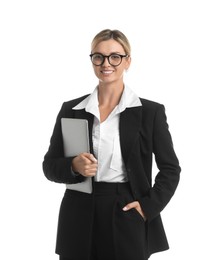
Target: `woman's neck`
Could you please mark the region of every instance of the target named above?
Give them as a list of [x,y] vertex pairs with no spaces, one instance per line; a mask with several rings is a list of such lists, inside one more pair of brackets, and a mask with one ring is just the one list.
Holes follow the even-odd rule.
[[99,106],[108,107],[115,107],[119,102],[124,89],[124,84],[116,85],[100,85],[99,83],[98,90],[98,96]]
[[98,88],[98,99],[99,103],[100,121],[102,122],[106,120],[109,115],[119,103],[124,89],[124,85],[111,86],[107,85],[99,85]]

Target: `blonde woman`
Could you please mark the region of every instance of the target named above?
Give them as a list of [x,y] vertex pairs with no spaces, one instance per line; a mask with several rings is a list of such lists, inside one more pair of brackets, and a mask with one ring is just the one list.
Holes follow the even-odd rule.
[[[121,31],[107,29],[98,33],[92,41],[90,58],[95,74],[99,81],[92,93],[64,103],[58,115],[49,148],[44,158],[43,165],[44,174],[49,180],[59,183],[73,184],[83,182],[87,176],[92,178],[93,192],[89,194],[83,192],[66,189],[61,205],[59,216],[56,248],[56,252],[62,260],[146,260],[152,254],[169,248],[160,214],[173,195],[179,182],[180,166],[174,150],[166,118],[164,106],[155,102],[140,98],[124,83],[123,76],[131,63],[131,49],[128,39]],[[82,153],[77,156],[66,158],[64,154],[61,127],[61,117],[87,119],[89,127],[90,153]],[[155,155],[156,163],[159,170],[154,183],[152,183],[152,166],[153,154]]]

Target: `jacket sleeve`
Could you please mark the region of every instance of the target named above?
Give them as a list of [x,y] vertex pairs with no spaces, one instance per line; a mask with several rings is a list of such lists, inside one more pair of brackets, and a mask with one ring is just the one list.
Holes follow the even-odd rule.
[[181,168],[180,168],[178,159],[175,153],[173,145],[171,136],[169,130],[164,106],[160,105],[156,112],[154,120],[153,135],[153,151],[159,172],[156,176],[154,185],[149,191],[147,195],[139,200],[142,208],[149,220],[151,220],[157,216],[164,208],[170,200],[174,193],[176,189],[179,182]]
[[47,179],[54,182],[71,184],[74,183],[82,182],[85,178],[81,175],[77,175],[73,173],[71,168],[73,157],[64,157],[64,152],[62,135],[61,126],[61,119],[63,116],[66,117],[65,114],[65,103],[64,103],[57,117],[52,136],[51,135],[50,144],[48,150],[44,157],[43,164],[42,162],[43,171]]

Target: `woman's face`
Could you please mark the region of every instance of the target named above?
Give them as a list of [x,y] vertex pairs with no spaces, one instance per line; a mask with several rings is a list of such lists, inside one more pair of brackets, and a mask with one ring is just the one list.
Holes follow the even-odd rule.
[[[93,68],[96,76],[99,80],[100,83],[106,84],[110,84],[116,82],[123,82],[123,75],[124,71],[128,69],[130,65],[131,59],[130,57],[124,57],[121,62],[119,66],[114,66],[109,63],[108,58],[105,58],[104,63],[99,66],[95,66],[93,63]],[[114,54],[126,55],[126,54],[121,44],[116,41],[112,39],[109,40],[100,42],[92,51],[92,54],[97,53],[107,56]]]

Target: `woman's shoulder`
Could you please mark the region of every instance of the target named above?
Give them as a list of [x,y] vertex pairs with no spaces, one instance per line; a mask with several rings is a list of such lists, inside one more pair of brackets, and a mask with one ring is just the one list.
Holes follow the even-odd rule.
[[70,100],[64,102],[63,105],[67,107],[71,107],[71,108],[75,106],[81,102],[91,94],[87,94],[85,95],[84,95],[80,97]]
[[150,100],[148,100],[144,98],[140,98],[140,100],[142,104],[142,116],[145,118],[154,120],[155,117],[159,115],[164,114],[165,110],[165,109],[164,105],[158,102]]
[[143,98],[140,97],[140,100],[142,104],[144,110],[145,109],[156,110],[164,106],[163,105],[163,104],[160,103],[155,101],[150,100]]

